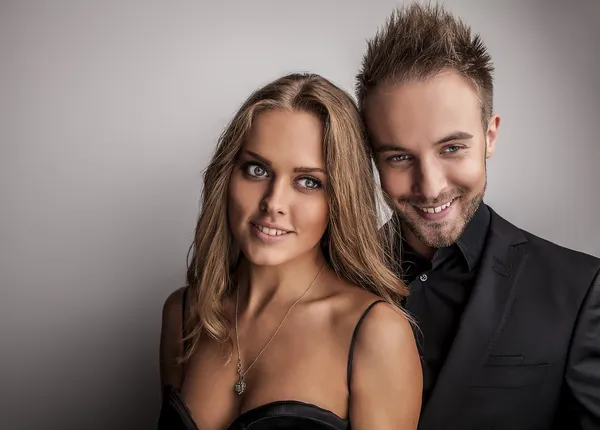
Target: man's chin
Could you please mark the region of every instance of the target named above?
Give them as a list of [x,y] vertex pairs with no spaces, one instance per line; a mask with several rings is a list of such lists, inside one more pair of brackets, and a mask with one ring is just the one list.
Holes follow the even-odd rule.
[[441,248],[450,246],[458,239],[462,230],[461,226],[454,225],[450,226],[446,225],[433,228],[429,226],[416,225],[416,223],[408,223],[407,226],[415,237],[426,246],[432,248]]
[[431,248],[435,248],[437,249],[441,248],[448,247],[455,243],[458,237],[450,236],[439,236],[434,238],[426,238],[426,240],[421,240],[425,245]]

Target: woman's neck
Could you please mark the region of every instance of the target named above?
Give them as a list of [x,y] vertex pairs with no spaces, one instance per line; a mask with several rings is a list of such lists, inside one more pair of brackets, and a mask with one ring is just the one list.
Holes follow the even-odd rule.
[[245,308],[245,313],[256,315],[271,303],[275,305],[289,306],[302,295],[313,282],[318,274],[325,263],[325,259],[321,252],[306,255],[277,266],[260,266],[252,264],[247,260],[243,260],[239,273],[239,303],[240,311]]

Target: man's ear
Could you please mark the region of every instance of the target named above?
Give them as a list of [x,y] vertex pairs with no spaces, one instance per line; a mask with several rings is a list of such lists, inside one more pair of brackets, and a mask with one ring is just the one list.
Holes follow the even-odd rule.
[[488,123],[486,134],[486,158],[490,158],[494,153],[496,141],[500,124],[500,116],[496,114],[493,114]]

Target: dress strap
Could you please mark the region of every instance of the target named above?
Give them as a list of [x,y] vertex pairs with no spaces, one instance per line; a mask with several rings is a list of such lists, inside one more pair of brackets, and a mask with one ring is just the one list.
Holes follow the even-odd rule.
[[351,381],[353,358],[355,346],[356,341],[360,327],[364,320],[367,315],[376,304],[386,301],[383,300],[376,300],[368,306],[361,316],[356,325],[352,335],[349,354],[347,369],[347,383],[349,395],[351,391]]

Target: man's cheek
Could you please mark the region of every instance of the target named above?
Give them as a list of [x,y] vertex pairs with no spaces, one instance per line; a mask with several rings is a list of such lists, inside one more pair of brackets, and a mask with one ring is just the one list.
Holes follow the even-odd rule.
[[401,175],[395,174],[389,171],[382,174],[381,178],[381,182],[383,189],[387,192],[390,197],[395,197],[406,194],[408,185],[406,179]]

